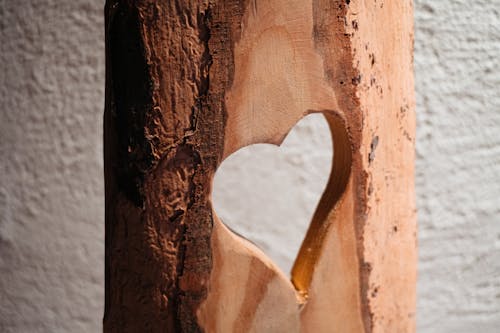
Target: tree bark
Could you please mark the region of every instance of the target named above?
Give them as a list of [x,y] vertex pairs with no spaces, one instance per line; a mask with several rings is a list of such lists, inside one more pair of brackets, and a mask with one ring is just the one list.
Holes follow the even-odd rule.
[[[385,2],[380,0],[357,1],[293,0],[244,1],[226,0],[108,0],[106,4],[106,102],[104,119],[106,206],[106,288],[104,332],[411,332],[415,330],[416,216],[414,197],[414,137],[415,129],[412,63],[413,45],[412,1]],[[334,158],[330,179],[295,262],[290,281],[258,248],[228,230],[218,219],[211,205],[211,181],[222,160],[243,146],[262,142],[278,144],[301,118],[312,112],[322,112],[330,125],[334,147]]]

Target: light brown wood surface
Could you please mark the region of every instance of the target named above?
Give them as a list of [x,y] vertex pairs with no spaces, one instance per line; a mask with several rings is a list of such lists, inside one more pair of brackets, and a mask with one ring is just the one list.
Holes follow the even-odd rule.
[[[106,205],[106,307],[104,332],[171,332],[413,332],[415,328],[416,239],[416,215],[414,197],[414,138],[415,128],[412,62],[413,46],[412,2],[295,0],[239,1],[200,1],[108,0],[106,10],[107,78],[105,124]],[[225,227],[212,209],[210,193],[214,174],[223,159],[242,147],[256,143],[280,144],[291,129],[305,114],[323,112],[330,126],[335,151],[331,174],[289,278],[258,248]]]

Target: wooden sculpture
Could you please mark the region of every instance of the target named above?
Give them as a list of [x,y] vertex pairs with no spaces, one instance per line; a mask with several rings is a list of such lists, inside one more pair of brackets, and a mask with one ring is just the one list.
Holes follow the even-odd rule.
[[[106,54],[107,58],[105,130],[106,226],[106,290],[104,332],[411,332],[415,330],[416,216],[414,197],[414,138],[415,126],[412,64],[413,44],[412,1],[356,0],[108,0],[106,6]],[[220,162],[238,149],[254,143],[280,143],[299,119],[312,112],[323,112],[330,126],[334,145],[334,159],[331,175],[298,255],[289,280],[257,247],[228,230],[219,220],[211,205],[212,180]]]

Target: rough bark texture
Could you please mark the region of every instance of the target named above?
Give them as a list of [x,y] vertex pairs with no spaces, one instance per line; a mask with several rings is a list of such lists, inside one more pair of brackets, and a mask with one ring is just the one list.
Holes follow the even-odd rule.
[[[106,332],[214,331],[353,332],[413,331],[415,298],[415,224],[413,190],[413,107],[411,2],[392,4],[380,2],[276,0],[268,1],[198,1],[108,0],[106,7],[107,76],[105,124],[106,232],[106,298],[104,328]],[[292,272],[292,284],[263,253],[224,227],[210,207],[211,180],[221,160],[245,145],[262,142],[279,144],[297,121],[310,112],[323,112],[331,127],[335,154],[330,181],[320,202]]]
[[[226,21],[217,28],[221,31],[210,42],[214,49],[209,53],[210,31],[208,25],[217,20],[207,3],[192,1],[108,1],[106,8],[107,64],[107,96],[105,120],[106,190],[106,310],[104,322],[106,331],[197,331],[198,326],[194,317],[194,310],[206,294],[206,284],[211,266],[210,238],[212,226],[212,214],[208,199],[210,180],[221,157],[224,120],[223,90],[229,80],[231,56],[219,46],[231,42]],[[209,68],[217,50],[228,66],[223,66],[220,60],[211,78],[213,87],[209,95]]]

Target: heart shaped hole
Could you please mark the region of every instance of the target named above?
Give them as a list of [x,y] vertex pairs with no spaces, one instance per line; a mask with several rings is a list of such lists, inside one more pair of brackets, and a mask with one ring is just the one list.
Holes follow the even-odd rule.
[[290,272],[313,215],[330,176],[333,154],[332,141],[330,129],[323,115],[317,112],[302,119],[289,133],[280,147],[269,144],[256,144],[243,148],[229,156],[222,164],[215,175],[213,191],[213,204],[219,218],[232,230],[256,244],[285,272]]

